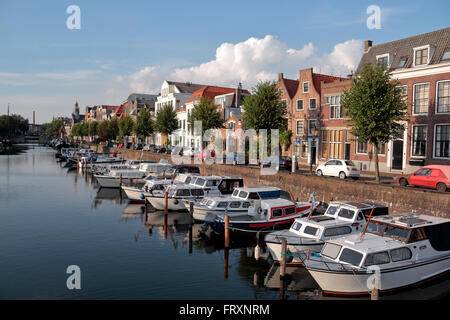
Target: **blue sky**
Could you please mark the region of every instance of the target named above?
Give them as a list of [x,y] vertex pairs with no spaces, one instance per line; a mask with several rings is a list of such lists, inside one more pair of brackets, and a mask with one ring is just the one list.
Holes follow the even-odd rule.
[[[370,39],[376,44],[395,40],[448,27],[450,4],[449,0],[437,1],[282,1],[244,0],[215,1],[209,0],[175,1],[41,1],[1,0],[0,6],[0,113],[5,113],[9,101],[12,111],[30,118],[33,109],[37,111],[37,123],[49,121],[53,115],[70,115],[75,98],[81,106],[99,104],[120,104],[131,91],[155,92],[164,78],[216,84],[231,85],[241,81],[250,89],[256,78],[270,79],[280,71],[294,78],[298,69],[313,66],[323,72],[342,73],[350,69],[359,55],[353,55],[345,65],[337,67],[332,65],[338,60],[356,50],[363,40]],[[81,8],[81,30],[66,29],[66,8],[73,3]],[[381,30],[369,30],[366,25],[368,5],[378,5],[381,9]],[[297,57],[288,63],[283,62],[283,52],[295,49]],[[224,63],[237,64],[239,70],[232,75],[224,71]],[[217,50],[225,43],[229,43],[218,58]],[[255,55],[262,59],[255,62]],[[236,62],[243,55],[243,61]]]

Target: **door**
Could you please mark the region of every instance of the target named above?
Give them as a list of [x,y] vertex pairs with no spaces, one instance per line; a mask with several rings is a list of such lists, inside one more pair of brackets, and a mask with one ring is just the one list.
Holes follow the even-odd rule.
[[403,168],[403,140],[394,140],[393,143],[392,165],[392,169],[397,170],[402,170]]
[[311,151],[311,163],[312,165],[316,165],[316,149],[317,149],[315,141],[312,142]]
[[350,143],[345,143],[344,158],[346,160],[350,160]]

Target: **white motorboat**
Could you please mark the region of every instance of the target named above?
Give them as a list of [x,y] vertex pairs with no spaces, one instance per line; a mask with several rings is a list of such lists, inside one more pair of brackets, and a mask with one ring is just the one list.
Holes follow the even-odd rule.
[[[184,203],[184,200],[193,201],[194,203],[202,199],[206,196],[215,196],[231,194],[236,187],[243,186],[243,179],[238,177],[206,176],[199,175],[192,178],[190,184],[183,184],[171,185],[166,188],[168,195],[168,210],[175,211],[186,211],[187,209]],[[164,196],[146,196],[147,201],[157,210],[165,210],[165,197]]]
[[320,286],[325,294],[340,295],[368,295],[373,287],[377,288],[380,294],[409,287],[448,273],[450,269],[450,220],[443,218],[420,214],[409,213],[375,217],[371,219],[368,225],[366,233],[361,236],[357,234],[328,241],[324,245],[319,256],[306,258],[302,262],[311,275]]
[[[372,216],[384,215],[388,215],[388,207],[378,204],[370,202],[360,202],[332,201],[323,215],[307,217],[297,218],[289,230],[282,230],[271,233],[265,236],[265,241],[275,262],[281,260],[281,244],[283,239],[287,239],[287,251],[294,254],[302,252],[320,252],[325,242],[326,241],[354,233],[361,233],[367,221],[367,218],[372,211]],[[297,258],[293,258],[293,262],[299,262]]]
[[173,179],[168,177],[164,179],[147,179],[143,187],[122,185],[122,188],[130,201],[135,202],[144,202],[146,197],[155,196],[164,197],[165,187],[169,185],[176,184],[186,184],[190,183],[193,174],[185,173],[187,174],[179,174]]
[[[234,189],[233,193],[229,196],[207,197],[196,203],[193,208],[193,216],[195,220],[203,222],[214,221],[216,217],[225,215],[226,214],[232,217],[244,216],[255,213],[254,200],[275,199],[282,198],[292,200],[289,193],[275,187],[239,187]],[[305,206],[310,207],[311,203],[299,203],[299,207]],[[185,204],[188,209],[190,205],[190,201],[185,200]]]

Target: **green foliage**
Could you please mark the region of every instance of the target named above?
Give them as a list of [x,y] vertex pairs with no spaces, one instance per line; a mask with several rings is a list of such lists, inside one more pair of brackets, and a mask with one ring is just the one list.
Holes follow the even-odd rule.
[[109,129],[108,121],[107,120],[103,120],[98,126],[98,138],[100,141],[104,141],[108,140],[110,136]]
[[279,139],[280,145],[282,145],[284,149],[284,151],[288,150],[291,144],[292,131],[290,130],[284,130],[280,132]]
[[116,117],[112,117],[111,120],[108,121],[108,129],[109,135],[108,139],[113,140],[115,140],[119,134],[119,119]]
[[88,132],[91,137],[98,135],[98,133],[99,123],[96,121],[92,121],[90,122],[89,123],[89,128]]
[[273,82],[268,81],[264,82],[259,82],[253,92],[251,96],[246,97],[243,103],[243,122],[245,130],[251,129],[255,129],[258,134],[260,129],[267,129],[270,137],[270,129],[275,129],[284,130],[286,127],[286,122],[284,118],[287,111],[283,106],[280,99],[280,94],[276,88],[276,84]]
[[373,144],[375,151],[376,178],[379,182],[379,174],[377,148],[379,143],[385,143],[393,138],[398,136],[405,128],[401,121],[406,121],[406,112],[407,106],[402,96],[402,92],[397,81],[392,81],[388,70],[382,66],[376,66],[366,65],[360,76],[354,78],[352,87],[349,91],[344,93],[341,99],[341,105],[345,110],[350,119],[351,128],[351,132],[360,142],[364,142],[368,141]]
[[150,135],[154,132],[154,126],[150,111],[146,109],[141,109],[138,114],[135,123],[134,121],[133,131],[140,139],[144,139],[146,137]]
[[28,120],[19,115],[14,114],[10,116],[4,115],[0,116],[0,136],[5,137],[10,136],[14,136],[18,135],[23,134],[28,130]]
[[209,129],[224,128],[224,120],[220,112],[218,111],[216,106],[213,101],[203,96],[197,105],[195,105],[188,119],[189,127],[194,128],[195,121],[202,121],[202,134]]
[[178,128],[177,114],[176,113],[171,105],[164,105],[158,112],[156,116],[155,127],[156,131],[162,134],[167,135],[171,134],[174,131]]
[[119,131],[120,137],[128,136],[132,134],[133,129],[134,125],[134,122],[131,116],[130,115],[126,115],[126,116],[119,120]]

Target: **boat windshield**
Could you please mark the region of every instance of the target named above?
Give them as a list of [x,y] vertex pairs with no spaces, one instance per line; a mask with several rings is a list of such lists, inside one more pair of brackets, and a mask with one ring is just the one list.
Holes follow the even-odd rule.
[[363,254],[361,253],[348,248],[344,248],[339,258],[340,262],[343,262],[348,263],[355,266],[359,266],[363,257]]
[[237,197],[239,193],[239,190],[237,189],[235,189],[232,194],[232,196]]
[[321,255],[329,258],[334,260],[335,259],[336,259],[342,247],[343,246],[332,243],[326,242],[322,249],[321,254]]
[[347,219],[353,219],[354,215],[355,215],[355,211],[345,208],[343,208],[339,211],[338,216],[339,217]]
[[372,233],[377,235],[391,238],[397,240],[405,242],[407,241],[409,236],[410,230],[408,229],[396,226],[388,225],[371,221],[368,226],[367,228],[367,232]]
[[205,183],[205,179],[201,178],[197,178],[197,179],[194,184],[198,186],[203,186]]
[[336,206],[329,205],[325,213],[326,215],[333,216],[335,215],[338,209],[338,207]]

